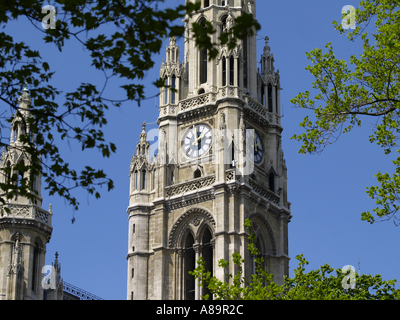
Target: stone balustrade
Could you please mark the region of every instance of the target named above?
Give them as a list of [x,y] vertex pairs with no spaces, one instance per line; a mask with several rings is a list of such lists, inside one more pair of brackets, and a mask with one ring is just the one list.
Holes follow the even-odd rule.
[[39,220],[47,225],[51,226],[52,220],[52,213],[33,205],[23,205],[11,204],[9,205],[5,205],[9,210],[11,212],[7,212],[4,208],[4,206],[0,209],[0,217],[10,217],[27,218]]
[[215,175],[210,175],[206,176],[189,181],[181,183],[179,183],[169,187],[166,187],[166,195],[170,197],[181,194],[193,191],[213,185],[215,182]]
[[273,203],[277,205],[279,205],[280,197],[275,193],[259,183],[252,179],[249,179],[250,186],[252,187],[254,192],[268,200]]

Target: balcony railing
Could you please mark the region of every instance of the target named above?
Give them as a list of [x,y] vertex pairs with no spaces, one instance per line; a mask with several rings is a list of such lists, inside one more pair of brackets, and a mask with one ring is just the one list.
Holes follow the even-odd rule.
[[260,184],[254,180],[253,179],[249,179],[250,186],[253,188],[254,192],[270,201],[271,202],[278,205],[280,200],[280,197],[272,191],[270,190],[266,187]]
[[186,182],[181,183],[168,187],[166,187],[166,192],[167,196],[171,197],[177,195],[193,191],[213,185],[215,182],[215,175],[210,175],[199,178]]
[[[0,213],[0,217],[14,217],[29,218],[38,220],[50,226],[52,222],[52,214],[45,210],[33,205],[23,205],[13,204],[9,204],[2,207]],[[10,212],[7,212],[4,207],[8,208]]]
[[268,112],[268,109],[257,101],[246,95],[245,97],[244,95],[245,106],[254,111],[258,114],[260,115],[270,123],[277,124],[279,124],[279,118],[277,114],[272,113]]

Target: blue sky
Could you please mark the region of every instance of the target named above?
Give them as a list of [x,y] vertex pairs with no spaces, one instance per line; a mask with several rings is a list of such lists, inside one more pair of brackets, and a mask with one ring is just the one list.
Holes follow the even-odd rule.
[[[385,156],[382,149],[368,141],[373,119],[364,119],[363,126],[348,134],[342,135],[336,143],[328,147],[319,155],[302,155],[298,153],[301,144],[290,139],[291,135],[302,133],[299,124],[306,115],[311,115],[310,111],[294,109],[289,101],[300,92],[311,89],[312,78],[304,68],[309,64],[305,52],[320,48],[331,42],[336,56],[349,62],[350,55],[361,53],[361,42],[353,43],[333,28],[332,21],[341,19],[341,9],[346,5],[358,6],[357,2],[308,0],[298,1],[289,0],[277,1],[258,0],[257,5],[257,17],[262,27],[258,34],[258,58],[264,46],[264,38],[268,35],[272,52],[275,58],[275,67],[280,70],[282,90],[281,99],[284,108],[283,127],[283,147],[288,169],[288,194],[293,216],[289,229],[290,277],[297,266],[295,256],[302,253],[310,263],[307,270],[315,269],[326,263],[337,269],[350,264],[358,270],[359,260],[362,274],[382,274],[383,279],[400,279],[400,253],[396,246],[398,242],[400,229],[391,222],[384,222],[372,225],[361,220],[361,212],[372,209],[375,204],[365,192],[366,188],[377,183],[373,175],[379,172],[392,172],[391,155]],[[127,210],[129,191],[129,164],[141,131],[141,122],[152,123],[147,129],[156,128],[158,113],[154,99],[144,102],[140,108],[135,103],[125,104],[121,109],[112,109],[107,113],[109,122],[104,131],[108,140],[116,144],[118,152],[109,159],[105,159],[96,151],[81,151],[79,145],[60,143],[60,148],[72,165],[81,166],[86,164],[103,169],[114,180],[115,189],[108,193],[104,187],[100,201],[82,191],[76,194],[81,204],[79,210],[74,213],[77,222],[71,224],[73,211],[61,198],[48,196],[43,190],[43,207],[47,208],[50,202],[53,206],[53,235],[47,247],[46,265],[54,261],[54,253],[58,251],[64,280],[106,299],[126,299],[128,232]],[[82,82],[91,82],[102,86],[102,75],[90,67],[91,62],[88,53],[74,40],[67,44],[61,54],[51,44],[44,44],[37,29],[21,20],[8,26],[5,30],[14,36],[16,41],[24,41],[41,52],[44,60],[49,62],[51,70],[56,72],[52,85],[65,92],[72,91]],[[156,67],[148,73],[144,81],[147,96],[152,96],[158,92],[151,84],[159,75],[159,67],[165,51],[166,42],[160,55],[155,56]],[[121,93],[117,81],[109,85],[105,96],[115,98]],[[167,0],[167,5],[174,6],[184,1]]]

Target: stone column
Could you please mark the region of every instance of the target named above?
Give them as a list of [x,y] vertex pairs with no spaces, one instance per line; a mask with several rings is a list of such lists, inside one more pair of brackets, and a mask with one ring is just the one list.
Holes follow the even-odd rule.
[[268,111],[268,87],[265,83],[264,85],[264,105],[267,109]]
[[[201,256],[202,250],[201,246],[199,244],[195,244],[194,246],[195,256],[195,265],[197,268],[197,262],[200,256]],[[201,300],[201,291],[200,293],[201,287],[199,287],[199,281],[196,277],[195,282],[195,300]]]

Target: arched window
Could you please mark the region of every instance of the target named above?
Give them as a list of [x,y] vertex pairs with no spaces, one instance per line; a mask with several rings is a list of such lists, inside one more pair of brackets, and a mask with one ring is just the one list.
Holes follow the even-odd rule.
[[33,192],[36,188],[35,189],[35,184],[36,180],[35,177],[32,177],[31,185],[31,189]]
[[146,187],[146,170],[143,170],[142,173],[142,189],[145,189]]
[[207,81],[207,49],[201,49],[200,52],[200,84],[206,83]]
[[268,84],[268,112],[273,112],[272,93],[272,85],[270,84]]
[[207,0],[204,0],[204,8],[205,8],[209,7],[210,3],[209,2],[211,1]]
[[202,170],[198,169],[194,172],[194,179],[202,177],[201,176],[201,171]]
[[33,292],[35,292],[38,284],[37,278],[38,278],[39,262],[39,243],[37,242],[35,242],[35,246],[33,255],[33,259],[32,278],[32,283],[31,288]]
[[240,76],[241,76],[240,72],[241,68],[240,62],[240,58],[238,58],[237,61],[237,86],[240,86],[241,85],[240,80]]
[[17,126],[14,126],[13,132],[14,132],[13,142],[16,142],[18,139],[18,131]]
[[174,74],[172,77],[171,92],[171,103],[174,104],[175,104],[175,94],[174,90],[176,89],[176,78]]
[[225,31],[227,19],[227,16],[224,16],[221,20],[221,34]]
[[269,189],[273,192],[275,192],[275,174],[272,172],[270,172],[269,177]]
[[230,78],[229,76],[230,81],[229,81],[231,86],[235,85],[234,84],[234,58],[232,55],[230,58]]
[[26,130],[26,126],[24,121],[23,121],[20,126],[21,130],[20,135],[26,135],[27,131]]
[[257,236],[256,240],[255,247],[257,250],[259,254],[258,256],[253,256],[253,264],[252,269],[253,267],[252,274],[256,274],[258,266],[259,266],[257,262],[256,264],[256,258],[260,257],[263,253],[263,238],[260,232]]
[[22,181],[24,177],[24,173],[19,171],[18,174],[17,186],[20,187],[22,186]]
[[226,67],[227,69],[226,63],[226,59],[224,56],[222,59],[222,86],[226,86]]
[[263,242],[262,236],[260,233],[257,237],[256,244],[256,248],[261,255],[263,252],[262,244]]
[[[200,59],[199,63],[200,69],[200,84],[206,83],[207,81],[207,76],[208,60],[208,56],[207,58],[208,53],[207,49],[200,49],[200,55],[199,53]],[[204,19],[199,23],[205,30],[206,28],[205,19]]]
[[247,34],[246,34],[243,40],[243,75],[244,87],[247,88],[248,88],[248,38]]
[[[164,103],[165,105],[168,104],[168,88],[166,87],[164,87]],[[165,77],[164,84],[166,86],[168,86],[168,79],[169,78]]]
[[[202,256],[205,263],[205,271],[211,273],[211,276],[213,276],[213,256],[214,252],[212,242],[212,236],[211,232],[208,227],[207,228],[204,233],[202,241]],[[212,296],[207,286],[203,290],[203,296],[208,294],[210,299],[211,300],[212,300]]]
[[195,258],[195,252],[193,247],[194,245],[194,240],[193,235],[189,232],[186,239],[185,244],[184,270],[185,284],[184,289],[185,287],[185,300],[195,300],[195,291],[196,287],[195,284],[195,280],[193,276],[189,274],[189,271],[194,271],[196,263]]
[[237,167],[236,166],[235,155],[235,147],[234,142],[232,142],[231,147],[231,163],[230,167],[233,168]]
[[7,175],[7,181],[8,183],[11,179],[11,164],[9,160],[7,163],[7,172],[8,170]]
[[135,188],[137,191],[138,187],[138,174],[139,176],[137,169],[135,172]]
[[261,99],[260,103],[265,106],[265,88],[264,83],[261,83]]

